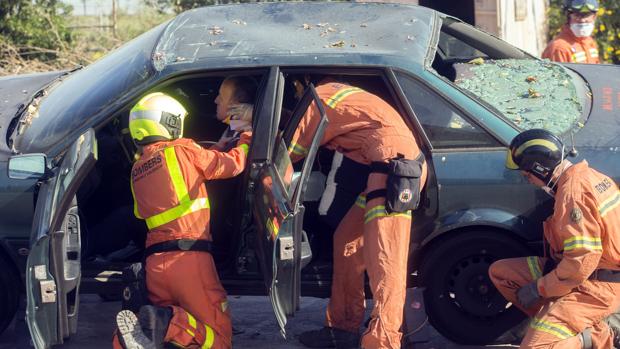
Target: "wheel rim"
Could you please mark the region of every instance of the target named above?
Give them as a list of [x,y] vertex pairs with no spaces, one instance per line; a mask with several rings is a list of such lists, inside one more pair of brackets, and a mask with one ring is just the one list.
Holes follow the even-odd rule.
[[479,254],[466,257],[462,259],[457,263],[452,266],[446,281],[446,290],[447,296],[455,307],[461,312],[470,317],[478,319],[492,320],[500,316],[507,308],[507,303],[503,296],[498,292],[492,283],[488,275],[488,268],[495,259],[494,257],[484,254]]

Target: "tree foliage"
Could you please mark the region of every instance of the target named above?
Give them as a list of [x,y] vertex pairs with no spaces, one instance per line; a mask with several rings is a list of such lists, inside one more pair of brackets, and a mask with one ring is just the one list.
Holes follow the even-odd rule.
[[144,0],[147,6],[154,7],[158,9],[163,12],[172,9],[175,13],[179,13],[187,10],[199,7],[211,5],[226,4],[238,3],[259,2],[259,0]]
[[39,58],[45,58],[40,55],[46,56],[59,49],[65,49],[67,45],[71,40],[70,32],[66,26],[65,18],[71,11],[71,7],[57,0],[2,0],[0,3],[0,34],[3,40],[22,49],[26,52],[34,48],[39,49],[47,49],[51,52],[43,53],[39,53]]
[[[597,41],[602,59],[608,63],[620,64],[620,1],[616,0],[599,0],[600,6],[594,36]],[[561,9],[563,0],[551,0],[551,6],[549,12],[549,29],[550,37],[555,36],[560,30],[562,25],[566,22],[566,18]]]

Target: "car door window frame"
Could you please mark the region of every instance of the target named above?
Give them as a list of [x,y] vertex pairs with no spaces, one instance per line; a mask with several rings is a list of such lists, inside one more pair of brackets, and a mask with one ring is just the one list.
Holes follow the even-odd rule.
[[[471,151],[504,148],[508,145],[491,129],[487,126],[479,122],[460,106],[453,102],[442,92],[411,73],[403,70],[390,68],[388,71],[388,76],[394,87],[403,105],[407,106],[406,111],[416,119],[427,143],[432,150],[440,150],[445,152],[464,151]],[[410,103],[399,81],[398,75],[411,80],[415,83],[422,86],[435,96],[445,104],[459,113],[459,116],[472,125],[482,131],[497,142],[497,146],[479,147],[461,147],[439,148],[433,145],[428,134],[425,130],[416,114],[415,109]]]

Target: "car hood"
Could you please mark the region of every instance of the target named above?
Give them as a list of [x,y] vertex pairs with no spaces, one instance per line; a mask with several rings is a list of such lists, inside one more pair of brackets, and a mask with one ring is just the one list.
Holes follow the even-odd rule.
[[586,80],[590,87],[592,95],[592,99],[591,112],[583,128],[575,134],[575,145],[579,147],[587,147],[612,148],[616,151],[620,150],[620,67],[611,65],[564,64],[566,67],[578,73]]
[[0,78],[0,116],[0,127],[2,139],[0,143],[0,160],[5,159],[11,152],[7,143],[8,139],[7,131],[12,120],[20,110],[32,100],[34,94],[65,73],[64,71],[55,71],[53,72],[39,73],[4,77]]

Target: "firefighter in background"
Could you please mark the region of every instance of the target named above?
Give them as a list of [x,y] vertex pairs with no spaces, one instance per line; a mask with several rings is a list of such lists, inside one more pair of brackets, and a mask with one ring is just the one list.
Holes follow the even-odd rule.
[[131,186],[134,199],[136,216],[145,220],[149,230],[146,241],[146,283],[149,299],[154,305],[145,305],[140,309],[138,317],[130,310],[122,310],[117,316],[118,334],[114,339],[114,347],[137,348],[160,348],[165,342],[184,348],[231,348],[232,327],[225,291],[220,282],[211,253],[210,210],[208,195],[204,184],[205,180],[234,177],[244,170],[250,138],[249,133],[243,134],[237,146],[226,153],[205,149],[190,139],[183,138],[183,121],[187,113],[183,106],[170,96],[155,92],[144,97],[131,109],[129,125],[131,136],[141,149],[141,155],[134,165],[131,174]]
[[[381,168],[386,167],[391,159],[401,157],[405,159],[418,159],[417,188],[403,193],[402,201],[419,200],[420,191],[426,179],[426,168],[421,151],[412,132],[398,112],[381,98],[362,89],[347,84],[323,80],[316,89],[329,120],[320,144],[336,152],[332,171],[349,163],[369,169],[363,185],[356,194],[358,199],[348,206],[348,211],[337,227],[334,237],[334,268],[331,296],[326,313],[326,324],[322,329],[305,332],[300,337],[300,342],[309,347],[366,348],[400,348],[407,278],[407,267],[412,218],[411,210],[400,212],[390,212],[386,207],[385,189],[388,175]],[[317,107],[312,105],[302,119],[294,135],[289,151],[294,162],[306,156],[321,117]],[[360,339],[359,330],[365,315],[364,270],[368,273],[374,306],[368,328]],[[349,180],[363,176],[360,172],[345,176]],[[306,83],[296,82],[297,87],[302,86]]]
[[565,158],[566,154],[562,142],[549,131],[533,129],[521,133],[511,141],[506,163],[507,168],[521,170],[529,182],[541,188],[554,197],[554,214],[543,223],[545,246],[549,247],[545,257],[526,257],[500,260],[492,264],[489,271],[491,279],[503,296],[532,318],[527,332],[520,348],[554,348],[571,349],[592,348],[609,349],[619,345],[617,327],[608,325],[604,318],[617,320],[617,314],[612,315],[620,309],[620,191],[612,179],[589,167],[585,160],[574,165]]
[[597,13],[599,6],[597,0],[564,0],[563,10],[567,17],[567,23],[562,27],[561,31],[547,46],[541,57],[559,62],[582,63],[596,64],[600,63],[598,47],[597,43],[591,36],[594,29]]

